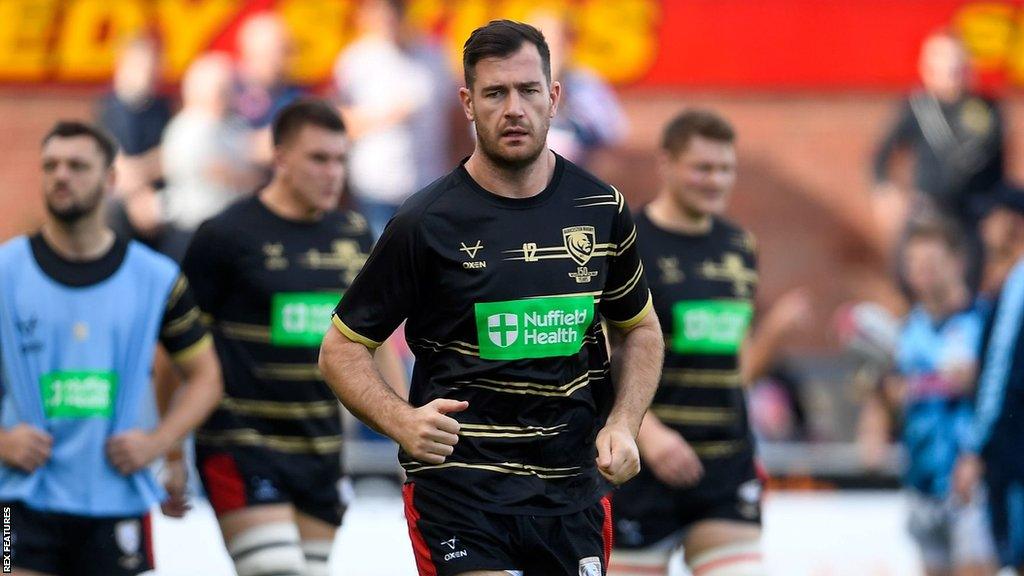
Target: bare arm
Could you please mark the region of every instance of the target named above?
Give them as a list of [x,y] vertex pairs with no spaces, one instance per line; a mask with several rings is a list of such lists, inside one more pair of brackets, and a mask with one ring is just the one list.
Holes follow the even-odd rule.
[[408,400],[408,391],[407,372],[397,348],[398,344],[394,335],[374,352],[373,357],[376,367],[386,383],[404,400]]
[[331,329],[327,333],[321,346],[319,365],[325,380],[335,394],[351,413],[373,429],[395,440],[411,456],[419,461],[430,464],[440,464],[451,455],[458,440],[459,422],[445,414],[466,410],[468,402],[445,399],[437,399],[416,409],[403,399],[385,380],[376,366],[368,348],[362,344],[351,340],[337,330]]
[[[190,432],[205,420],[218,404],[223,393],[223,385],[220,366],[213,346],[206,341],[206,345],[184,358],[173,362],[183,378],[183,384],[155,430],[147,433],[137,430],[131,430],[113,437],[108,441],[107,452],[112,464],[123,474],[130,474],[144,467],[176,446]],[[172,392],[165,390],[157,390],[158,402],[166,403]],[[158,379],[158,385],[162,382],[173,387],[174,381],[170,379]]]
[[664,356],[664,340],[656,314],[652,309],[643,320],[626,332],[612,330],[611,339],[613,344],[612,373],[615,400],[606,424],[597,436],[598,468],[604,477],[614,484],[621,484],[638,473],[640,468],[639,453],[636,442],[642,421],[657,388]]

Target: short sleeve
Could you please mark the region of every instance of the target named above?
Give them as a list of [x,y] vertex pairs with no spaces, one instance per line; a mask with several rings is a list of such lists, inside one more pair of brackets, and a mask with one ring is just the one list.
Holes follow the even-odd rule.
[[610,256],[608,276],[599,307],[600,311],[610,325],[616,328],[628,330],[643,320],[652,309],[652,302],[650,292],[637,246],[637,229],[623,197],[616,189],[615,194],[618,205],[618,212],[615,218],[612,240],[616,247],[614,256]]
[[342,298],[335,310],[332,320],[336,328],[349,339],[371,348],[379,346],[409,315],[419,302],[419,283],[422,249],[418,224],[412,214],[400,213],[387,226],[362,269]]
[[184,361],[213,342],[200,319],[200,312],[185,276],[179,275],[168,296],[159,336],[160,341],[175,361]]

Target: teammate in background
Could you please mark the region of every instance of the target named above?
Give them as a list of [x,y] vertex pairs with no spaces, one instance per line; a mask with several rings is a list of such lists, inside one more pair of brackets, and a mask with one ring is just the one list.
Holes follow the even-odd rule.
[[984,313],[974,304],[965,277],[965,246],[955,223],[938,220],[925,220],[910,224],[902,251],[902,264],[913,307],[904,320],[897,343],[894,374],[885,379],[884,388],[866,401],[862,423],[875,423],[863,427],[860,441],[875,444],[865,447],[867,454],[883,454],[898,418],[908,461],[903,480],[908,490],[910,514],[909,528],[921,551],[928,576],[951,575],[965,576],[994,574],[995,552],[985,517],[985,495],[979,491],[962,500],[953,490],[952,477],[959,446],[973,415],[973,392]]
[[[560,85],[551,80],[547,45],[539,30],[520,23],[500,19],[472,32],[464,47],[465,87],[459,91],[466,117],[476,124],[476,150],[462,165],[406,202],[386,229],[363,271],[335,309],[335,327],[324,339],[320,363],[329,384],[355,415],[401,444],[400,460],[409,477],[404,489],[407,519],[420,575],[604,574],[610,550],[611,514],[606,494],[611,484],[621,484],[637,473],[640,464],[634,437],[656,386],[663,345],[637,249],[635,226],[621,194],[548,149],[545,137],[560,100]],[[409,403],[391,392],[372,365],[370,353],[406,319],[406,336],[417,358]],[[598,314],[609,323],[616,346],[610,362]]]
[[1024,573],[1024,539],[1020,538],[1024,513],[1024,461],[1019,454],[1024,438],[1024,338],[1024,191],[1007,186],[1001,188],[994,198],[994,204],[982,221],[981,229],[990,263],[1014,262],[1001,285],[994,311],[984,331],[980,373],[978,377],[974,420],[963,444],[954,475],[955,488],[962,499],[971,499],[983,474],[989,493],[989,514],[992,532],[1002,565],[1015,567],[1018,573]]
[[[197,467],[218,519],[226,544],[240,576],[280,574],[326,575],[333,540],[345,508],[340,492],[341,407],[322,380],[316,364],[320,339],[330,327],[331,309],[362,267],[373,240],[367,223],[359,213],[337,211],[344,178],[348,141],[341,118],[329,104],[318,100],[300,100],[283,108],[273,123],[275,173],[272,182],[257,195],[239,202],[199,226],[182,266],[193,283],[200,309],[209,317],[224,370],[226,394],[217,411],[196,433]],[[394,383],[402,372],[394,358],[388,374]]]
[[651,292],[668,348],[660,385],[637,438],[644,466],[637,478],[615,493],[617,551],[611,573],[618,575],[664,573],[672,550],[682,543],[690,570],[702,576],[763,575],[759,542],[761,485],[755,465],[753,443],[747,415],[740,354],[750,323],[758,278],[755,247],[752,235],[722,217],[737,178],[733,127],[715,112],[689,109],[676,117],[663,130],[659,160],[662,187],[656,197],[636,219],[643,263],[652,271]]
[[[21,576],[54,575],[134,575],[153,569],[148,510],[167,496],[146,466],[171,450],[213,410],[222,392],[219,365],[188,285],[174,262],[134,241],[121,240],[104,224],[103,200],[116,182],[112,166],[116,149],[111,139],[92,125],[61,121],[43,138],[41,167],[47,214],[41,230],[35,235],[16,238],[0,246],[0,378],[3,390],[0,412],[0,503],[12,509],[14,571]],[[157,340],[166,347],[183,376],[184,387],[158,424],[151,422],[153,395],[149,377]],[[184,486],[179,484],[167,506],[182,514]]]

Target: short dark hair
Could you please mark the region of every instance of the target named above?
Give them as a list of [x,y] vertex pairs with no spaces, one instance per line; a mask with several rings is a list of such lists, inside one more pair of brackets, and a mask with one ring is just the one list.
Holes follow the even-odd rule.
[[344,133],[346,129],[343,121],[337,110],[329,103],[324,100],[316,98],[301,98],[283,108],[274,118],[272,128],[272,140],[275,147],[286,143],[292,138],[306,125],[313,125],[330,131]]
[[667,124],[662,133],[661,148],[665,151],[674,156],[684,151],[689,145],[693,137],[697,136],[716,141],[730,144],[734,143],[736,137],[734,128],[724,117],[713,111],[705,109],[687,109],[680,113]]
[[105,167],[110,167],[113,163],[118,151],[118,147],[114,139],[103,129],[98,126],[77,120],[60,120],[45,134],[40,145],[45,146],[52,138],[70,138],[84,136],[92,139],[100,150],[104,158]]
[[550,83],[551,77],[550,50],[542,33],[536,28],[528,24],[505,19],[494,20],[472,32],[464,44],[463,53],[464,78],[467,87],[471,88],[475,79],[475,65],[484,58],[502,58],[510,56],[519,50],[527,41],[536,47],[541,58],[543,71],[546,79]]
[[913,218],[908,223],[904,233],[904,246],[915,240],[935,240],[940,242],[954,254],[962,254],[965,249],[965,243],[964,234],[961,228],[956,222],[944,217],[936,215],[928,215],[924,217]]

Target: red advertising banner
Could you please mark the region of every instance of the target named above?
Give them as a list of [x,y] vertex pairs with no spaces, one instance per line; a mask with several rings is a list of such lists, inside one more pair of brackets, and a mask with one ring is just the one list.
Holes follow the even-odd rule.
[[[1024,83],[1024,8],[1019,0],[409,0],[407,21],[412,28],[435,37],[447,47],[457,70],[461,44],[472,29],[493,18],[527,19],[541,6],[565,12],[574,24],[575,58],[619,85],[674,88],[714,88],[767,90],[905,89],[915,83],[917,54],[922,40],[932,31],[947,26],[963,35],[983,83],[990,88]],[[312,84],[328,82],[336,55],[355,36],[358,0],[1,0],[0,5],[0,82],[9,85],[104,83],[110,79],[118,46],[127,38],[147,30],[163,39],[166,80],[177,81],[192,58],[206,50],[234,50],[234,35],[246,16],[264,10],[275,10],[287,24],[294,39],[293,76],[297,82]]]

